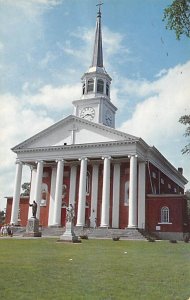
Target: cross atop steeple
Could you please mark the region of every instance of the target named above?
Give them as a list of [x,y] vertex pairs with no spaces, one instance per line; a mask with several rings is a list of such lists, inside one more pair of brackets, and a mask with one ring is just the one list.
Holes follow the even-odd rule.
[[101,3],[101,1],[98,2],[100,3],[95,6],[99,6],[98,17],[101,17],[101,9],[100,11],[101,5],[103,5],[103,3]]

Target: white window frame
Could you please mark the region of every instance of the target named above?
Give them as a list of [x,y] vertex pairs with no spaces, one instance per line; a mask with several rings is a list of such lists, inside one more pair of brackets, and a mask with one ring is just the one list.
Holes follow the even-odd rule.
[[170,212],[168,207],[167,206],[163,206],[161,209],[161,222],[157,224],[173,224],[169,221],[170,219]]
[[126,181],[125,183],[124,198],[124,206],[129,206],[129,181]]

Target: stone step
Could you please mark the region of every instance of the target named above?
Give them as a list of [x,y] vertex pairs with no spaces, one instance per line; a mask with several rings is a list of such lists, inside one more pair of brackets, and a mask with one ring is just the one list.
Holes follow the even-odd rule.
[[[121,239],[140,240],[146,240],[146,238],[136,229],[119,229],[99,228],[95,228],[97,229],[91,228],[85,228],[75,227],[74,230],[75,234],[79,236],[86,235],[90,238],[107,238],[120,237]],[[58,237],[64,233],[65,231],[65,227],[43,227],[42,230],[42,236],[52,236]],[[23,235],[26,229],[23,227],[17,227],[19,228],[14,228],[14,235]]]

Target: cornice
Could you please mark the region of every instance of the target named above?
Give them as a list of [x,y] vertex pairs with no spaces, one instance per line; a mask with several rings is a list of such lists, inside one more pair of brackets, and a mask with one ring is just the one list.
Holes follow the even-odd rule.
[[66,145],[52,146],[44,147],[26,148],[21,148],[16,150],[15,152],[18,153],[37,152],[50,152],[68,149],[72,150],[73,149],[77,150],[78,149],[83,149],[96,148],[103,147],[120,146],[124,145],[135,144],[139,141],[138,138],[135,141],[134,139],[128,140],[114,141],[108,142],[94,143],[78,144]]
[[162,154],[158,151],[156,147],[152,146],[154,147],[149,147],[149,149],[147,153],[147,160],[155,166],[166,175],[183,188],[184,188],[183,184],[184,185],[188,183],[188,180],[181,174],[179,172]]

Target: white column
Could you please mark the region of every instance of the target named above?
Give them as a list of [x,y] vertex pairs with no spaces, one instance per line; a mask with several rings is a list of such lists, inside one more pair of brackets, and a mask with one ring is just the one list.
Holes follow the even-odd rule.
[[129,215],[128,224],[128,228],[137,228],[137,156],[131,156],[130,159],[130,172],[129,191]]
[[91,201],[91,210],[90,223],[90,227],[94,227],[96,223],[95,219],[97,219],[97,210],[98,192],[98,181],[99,165],[94,164],[93,166],[92,175],[92,184]]
[[106,80],[102,80],[104,81],[104,85],[103,92],[106,96]]
[[38,163],[37,161],[37,166],[36,181],[34,195],[34,199],[32,200],[35,200],[37,204],[37,212],[36,216],[39,220],[40,216],[40,205],[42,189],[42,184],[43,168],[43,161],[39,161]]
[[101,219],[101,223],[100,227],[109,227],[109,218],[110,200],[110,163],[111,157],[105,157],[104,160],[103,179],[102,198],[102,204]]
[[85,77],[85,94],[87,94],[87,79]]
[[[35,187],[36,183],[36,179],[37,169],[33,167],[31,167],[31,180],[30,191],[30,195],[29,202],[32,203],[34,199]],[[33,217],[32,216],[32,207],[29,206],[28,217],[29,218]]]
[[53,224],[54,209],[55,201],[55,195],[56,179],[56,174],[57,170],[56,167],[52,167],[51,179],[50,196],[49,212],[48,221],[48,226],[52,226]]
[[57,163],[57,172],[56,179],[55,196],[54,214],[53,217],[53,225],[56,226],[60,226],[61,222],[61,214],[62,196],[62,190],[63,182],[64,166],[64,162],[63,160],[59,160]]
[[18,161],[16,163],[16,172],[14,188],[13,199],[12,207],[11,218],[11,224],[17,224],[18,220],[19,203],[20,199],[21,182],[22,176],[22,162]]
[[112,228],[119,228],[119,211],[120,193],[120,164],[116,163],[114,165],[113,185],[113,197],[112,214]]
[[79,189],[78,207],[77,220],[77,222],[76,226],[84,226],[85,224],[85,215],[86,197],[86,183],[87,165],[87,158],[82,158],[81,161],[80,172]]
[[146,177],[145,169],[146,165],[145,162],[139,162],[138,167],[138,228],[144,229],[145,227],[145,175]]
[[77,167],[76,165],[72,165],[71,167],[70,182],[69,197],[69,204],[72,204],[74,208],[75,206],[76,190],[76,181]]
[[95,76],[94,81],[94,89],[93,91],[96,95],[97,91],[97,78]]

